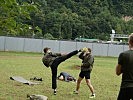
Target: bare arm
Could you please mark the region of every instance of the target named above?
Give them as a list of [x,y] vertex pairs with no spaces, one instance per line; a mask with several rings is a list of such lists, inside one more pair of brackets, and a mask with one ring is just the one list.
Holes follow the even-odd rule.
[[119,64],[117,64],[116,69],[116,75],[118,75],[118,76],[122,73],[121,70],[121,65]]

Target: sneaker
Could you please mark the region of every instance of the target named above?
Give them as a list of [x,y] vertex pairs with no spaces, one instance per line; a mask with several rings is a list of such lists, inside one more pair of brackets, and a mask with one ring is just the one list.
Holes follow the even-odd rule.
[[56,90],[54,90],[54,95],[56,95]]
[[74,94],[78,94],[78,91],[73,91]]
[[95,98],[95,94],[93,94],[89,97],[91,98]]

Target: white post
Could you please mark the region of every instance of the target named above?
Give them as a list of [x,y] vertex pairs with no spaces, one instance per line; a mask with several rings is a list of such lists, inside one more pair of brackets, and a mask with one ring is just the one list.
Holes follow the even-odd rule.
[[80,37],[80,43],[81,41],[81,35]]
[[111,44],[114,40],[115,32],[116,31],[112,29],[111,40]]

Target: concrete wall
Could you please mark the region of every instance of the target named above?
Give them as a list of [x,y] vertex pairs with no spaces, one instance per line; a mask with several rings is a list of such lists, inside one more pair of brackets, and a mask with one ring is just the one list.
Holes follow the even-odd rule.
[[78,42],[66,41],[50,40],[38,39],[24,38],[8,37],[1,36],[0,39],[0,51],[13,51],[30,52],[39,52],[39,53],[43,52],[43,48],[46,47],[50,47],[54,53],[55,52],[67,53],[73,50],[79,49],[85,47],[90,47],[92,50],[93,55],[98,56],[107,56],[118,57],[121,52],[128,50],[128,46],[126,45],[120,45],[108,44],[92,43]]

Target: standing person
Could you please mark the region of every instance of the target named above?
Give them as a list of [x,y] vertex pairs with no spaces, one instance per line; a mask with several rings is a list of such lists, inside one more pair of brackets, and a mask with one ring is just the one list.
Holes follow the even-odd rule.
[[80,84],[83,78],[85,77],[86,82],[91,92],[91,94],[90,98],[95,98],[95,94],[94,89],[91,83],[90,76],[93,66],[94,60],[94,58],[91,54],[91,50],[89,47],[88,50],[83,52],[79,55],[79,58],[82,59],[81,71],[79,75],[79,77],[77,81],[76,91],[74,91],[75,94],[79,94],[78,93],[80,86]]
[[42,59],[43,64],[47,67],[51,66],[50,67],[52,72],[52,89],[54,89],[54,93],[56,96],[57,81],[56,83],[57,73],[57,69],[59,64],[64,61],[70,58],[78,53],[78,52],[83,51],[83,49],[81,50],[76,50],[72,52],[68,53],[70,54],[63,55],[60,53],[52,53],[50,48],[46,48],[48,47],[44,48],[43,52],[44,50],[44,55]]
[[118,75],[118,76],[122,74],[122,80],[120,89],[119,94],[117,100],[133,100],[133,32],[129,37],[128,44],[129,42],[129,50],[125,51],[121,53],[120,54],[118,58],[118,63],[116,67],[116,75]]

